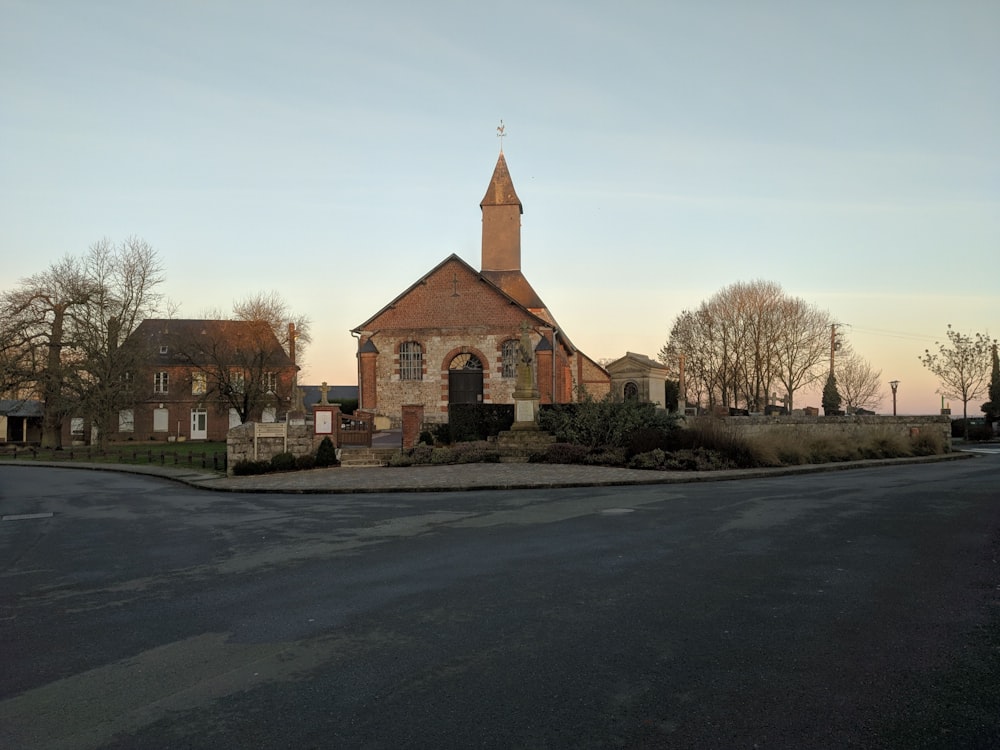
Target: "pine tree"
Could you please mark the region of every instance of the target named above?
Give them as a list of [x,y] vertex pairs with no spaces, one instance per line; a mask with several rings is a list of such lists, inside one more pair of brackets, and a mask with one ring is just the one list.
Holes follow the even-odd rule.
[[822,403],[825,415],[834,415],[839,413],[842,400],[837,388],[836,379],[832,371],[829,375],[823,390]]
[[993,342],[992,349],[992,372],[988,392],[990,400],[982,405],[982,410],[986,415],[987,421],[991,423],[1000,420],[1000,361],[998,361],[998,355],[997,344]]

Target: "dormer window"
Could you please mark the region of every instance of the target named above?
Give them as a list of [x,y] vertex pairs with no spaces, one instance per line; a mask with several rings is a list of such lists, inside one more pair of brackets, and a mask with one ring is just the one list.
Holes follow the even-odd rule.
[[168,346],[166,345],[162,345],[159,347],[159,351],[160,355],[164,355],[168,354]]

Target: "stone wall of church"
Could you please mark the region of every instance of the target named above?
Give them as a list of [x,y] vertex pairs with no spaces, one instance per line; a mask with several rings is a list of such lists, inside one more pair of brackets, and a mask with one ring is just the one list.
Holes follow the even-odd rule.
[[[379,334],[374,340],[380,351],[376,366],[376,378],[378,386],[377,414],[387,416],[394,427],[399,426],[403,404],[425,404],[424,418],[427,423],[446,422],[448,402],[448,368],[454,358],[463,353],[474,354],[483,364],[483,403],[512,403],[517,378],[504,378],[502,367],[502,346],[505,341],[516,338],[514,327],[510,332],[494,333],[442,333],[427,338],[427,331],[396,332],[392,335]],[[399,344],[413,340],[421,344],[423,351],[423,376],[421,380],[401,380],[399,376]]]

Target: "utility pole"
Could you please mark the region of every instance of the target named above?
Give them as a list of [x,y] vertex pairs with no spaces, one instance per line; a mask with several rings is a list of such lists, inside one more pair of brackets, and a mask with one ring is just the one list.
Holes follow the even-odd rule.
[[893,416],[897,415],[896,401],[897,393],[897,389],[900,381],[894,380],[889,383],[892,391],[893,403]]
[[834,323],[831,323],[830,358],[830,376],[834,375],[835,362],[836,338],[836,329],[838,324]]

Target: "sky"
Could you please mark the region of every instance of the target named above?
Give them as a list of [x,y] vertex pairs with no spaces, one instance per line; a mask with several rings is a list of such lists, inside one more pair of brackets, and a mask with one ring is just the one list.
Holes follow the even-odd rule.
[[[892,412],[888,381],[898,379],[898,413],[938,413],[938,384],[917,358],[945,337],[946,327],[1000,335],[1000,292],[996,280],[1000,225],[1000,4],[994,0],[682,1],[395,2],[120,1],[0,0],[0,291],[105,237],[141,236],[159,252],[166,270],[163,292],[185,317],[201,317],[253,292],[275,290],[313,323],[302,382],[356,383],[354,329],[453,252],[479,268],[482,200],[500,149],[497,126],[504,121],[503,150],[522,204],[522,270],[574,343],[594,360],[613,359],[632,351],[656,357],[677,315],[737,281],[767,280],[831,314],[854,349],[884,375],[886,398],[879,411]],[[796,396],[796,406],[821,404],[818,390]]]

